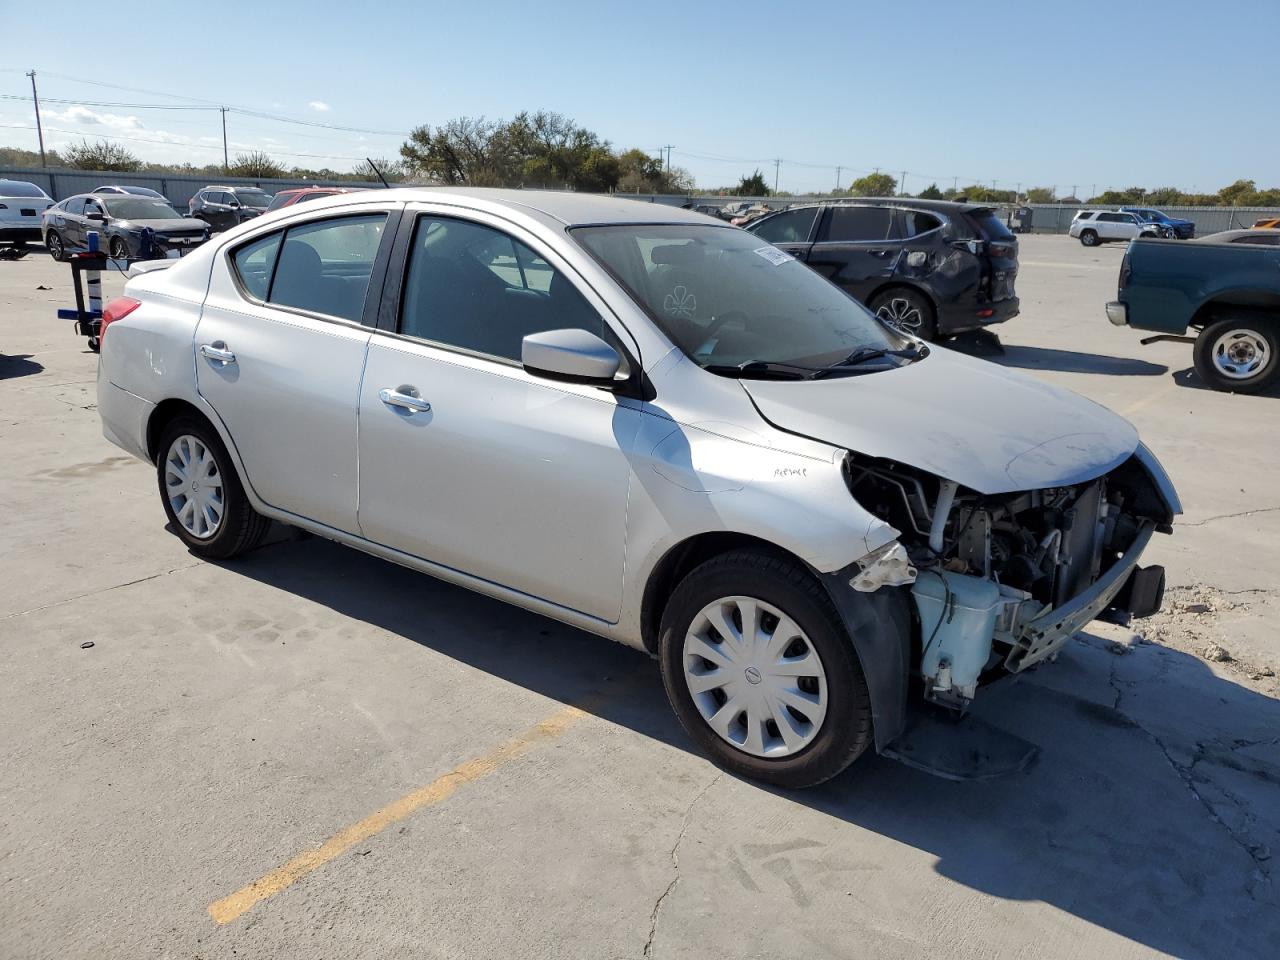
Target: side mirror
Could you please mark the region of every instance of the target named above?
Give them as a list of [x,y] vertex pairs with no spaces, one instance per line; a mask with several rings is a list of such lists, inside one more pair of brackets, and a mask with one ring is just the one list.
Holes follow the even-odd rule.
[[86,213],[86,219],[98,222],[106,222],[106,217],[104,213],[95,211]]
[[612,386],[622,361],[616,350],[597,336],[584,330],[570,328],[525,335],[522,342],[522,362],[524,369],[532,375],[556,381],[602,386]]
[[240,203],[234,200],[231,200],[228,205],[231,209],[239,209],[241,205]]

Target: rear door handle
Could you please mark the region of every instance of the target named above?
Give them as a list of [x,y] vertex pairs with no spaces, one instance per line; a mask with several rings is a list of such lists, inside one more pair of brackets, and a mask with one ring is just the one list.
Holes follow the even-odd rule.
[[236,362],[236,357],[234,353],[226,348],[226,344],[220,341],[210,344],[201,345],[200,350],[201,354],[208,359],[226,364],[231,364]]
[[403,392],[403,388],[395,390],[388,388],[384,388],[379,391],[379,398],[386,405],[403,409],[411,413],[420,412],[428,412],[432,409],[430,403],[419,397]]

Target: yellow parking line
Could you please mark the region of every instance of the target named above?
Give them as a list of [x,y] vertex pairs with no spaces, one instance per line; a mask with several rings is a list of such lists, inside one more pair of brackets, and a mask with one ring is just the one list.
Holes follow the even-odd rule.
[[1119,411],[1120,415],[1126,417],[1160,399],[1173,390],[1176,385],[1171,378],[1165,384],[1163,388],[1159,389],[1124,408]]
[[358,844],[417,811],[447,799],[460,787],[483,777],[542,743],[560,736],[586,713],[576,706],[567,706],[551,715],[521,735],[508,741],[489,753],[466,762],[428,784],[406,795],[330,837],[320,847],[303,853],[243,888],[211,904],[207,910],[217,924],[227,924],[237,919],[256,904],[280,892]]

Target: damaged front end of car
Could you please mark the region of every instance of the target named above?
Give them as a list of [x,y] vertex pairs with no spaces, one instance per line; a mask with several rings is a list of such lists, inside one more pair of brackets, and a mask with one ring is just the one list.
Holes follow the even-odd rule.
[[870,592],[897,586],[911,590],[915,641],[910,658],[910,672],[923,699],[963,714],[984,682],[1031,667],[1055,656],[1068,639],[1095,617],[1144,617],[1159,610],[1164,582],[1162,567],[1139,567],[1140,556],[1155,532],[1171,533],[1173,517],[1182,510],[1166,473],[1143,445],[1127,459],[1102,475],[1085,481],[1021,491],[984,494],[911,466],[850,453],[844,463],[849,491],[863,507],[899,531],[899,538],[860,561],[848,583],[855,591]]

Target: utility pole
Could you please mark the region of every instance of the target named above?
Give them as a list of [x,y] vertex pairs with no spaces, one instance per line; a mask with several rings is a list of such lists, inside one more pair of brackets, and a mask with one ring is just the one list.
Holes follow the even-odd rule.
[[953,195],[958,193],[958,176],[953,176]]
[[674,145],[664,145],[662,150],[665,150],[665,166],[664,168],[668,173],[670,169],[670,152]]
[[223,142],[224,150],[224,176],[229,172],[229,163],[226,128],[226,116],[228,108],[224,106],[219,108],[221,113]]
[[899,193],[906,196],[905,179],[906,181],[907,172],[905,169],[902,173],[902,178],[899,184]]
[[47,166],[39,107],[38,94],[36,84],[36,73],[34,69],[26,74],[31,80],[38,138],[41,161],[42,168]]
[[1092,190],[1090,199],[1097,196],[1096,184],[1094,184]]
[[1073,185],[1071,193],[1072,193],[1072,197],[1078,197],[1077,192],[1078,185]]
[[836,178],[835,191],[838,192],[841,188],[841,180],[842,166],[837,166],[836,174]]
[[774,193],[778,193],[778,188],[780,165],[782,161],[780,157],[774,160],[775,166],[775,178]]

